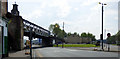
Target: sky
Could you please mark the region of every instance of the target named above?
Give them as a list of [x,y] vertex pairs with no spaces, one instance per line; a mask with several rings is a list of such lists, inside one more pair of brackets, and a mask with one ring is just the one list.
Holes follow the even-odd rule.
[[120,0],[8,0],[8,10],[10,13],[13,7],[12,3],[13,5],[16,2],[18,5],[18,9],[20,13],[20,14],[23,18],[24,19],[28,20],[46,29],[48,29],[49,25],[52,24],[58,23],[62,30],[63,22],[65,23],[65,28],[64,28],[67,33],[69,32],[73,33],[76,32],[80,34],[84,32],[88,33],[88,32],[93,34],[94,36],[95,34],[96,39],[98,39],[100,38],[101,30],[101,21],[102,21],[101,17],[102,9],[102,5],[98,4],[98,2],[106,3],[107,5],[104,6],[104,38],[108,37],[106,35],[106,33],[110,32],[112,36],[118,32],[118,1]]

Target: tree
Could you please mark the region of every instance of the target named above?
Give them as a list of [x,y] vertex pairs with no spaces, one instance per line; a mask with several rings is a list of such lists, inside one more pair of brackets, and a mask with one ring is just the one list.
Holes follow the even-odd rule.
[[70,36],[71,34],[71,32],[70,32],[66,34],[68,35],[66,36]]
[[66,37],[66,32],[60,29],[60,28],[59,24],[55,23],[57,24],[51,24],[49,27],[50,32],[51,31],[53,35],[60,38],[64,38],[65,35]]
[[94,35],[90,33],[86,34],[89,35],[87,36],[93,40],[91,41],[95,41],[96,40]]
[[116,41],[117,39],[119,46],[120,44],[120,29],[116,35]]
[[78,36],[80,35],[76,32],[74,32],[74,35]]
[[112,37],[107,38],[107,43],[112,44],[116,44],[116,43],[120,45],[120,29],[117,33],[117,34],[110,36]]
[[116,44],[116,38],[115,40],[116,35],[114,35],[112,36],[107,38],[107,43],[112,44]]
[[87,35],[84,31],[81,35],[81,37],[87,37]]
[[74,32],[74,35],[77,35],[77,32]]
[[92,39],[92,41],[95,41],[96,40],[94,35],[90,33],[86,33],[84,31],[81,35],[81,37],[87,37]]
[[60,33],[61,30],[59,24],[58,25],[57,23],[53,25],[52,23],[49,27],[49,30],[55,35],[57,36],[59,32]]

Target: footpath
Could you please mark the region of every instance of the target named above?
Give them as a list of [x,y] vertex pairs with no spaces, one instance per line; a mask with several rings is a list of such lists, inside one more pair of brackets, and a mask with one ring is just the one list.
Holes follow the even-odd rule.
[[[24,49],[20,51],[10,51],[8,57],[4,58],[1,59],[31,59],[30,57],[30,54],[24,54],[26,53],[30,53],[30,49]],[[35,57],[37,57],[35,53],[34,49],[41,48],[41,46],[39,45],[33,45],[34,48],[32,50],[32,56],[33,58],[32,59],[36,59]],[[38,57],[38,59],[39,59],[39,58]]]
[[5,58],[2,59],[30,59],[30,55],[26,55],[25,52],[27,50],[23,49],[25,50],[17,51],[11,51],[9,52],[9,56]]

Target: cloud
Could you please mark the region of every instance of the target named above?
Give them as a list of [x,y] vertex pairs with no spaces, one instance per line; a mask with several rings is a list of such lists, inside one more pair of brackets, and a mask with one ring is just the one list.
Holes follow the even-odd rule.
[[118,30],[120,30],[120,18],[118,21]]
[[75,11],[78,11],[80,9],[78,8],[74,8]]
[[118,17],[114,17],[115,20],[118,20]]
[[[54,24],[56,23],[60,24],[61,29],[62,29],[63,23],[64,21],[65,25],[65,31],[68,32],[78,32],[80,34],[83,32],[89,32],[94,34],[95,36],[96,34],[96,38],[99,38],[100,33],[101,29],[101,5],[98,4],[99,1],[102,2],[107,3],[111,2],[115,2],[116,0],[28,0],[30,1],[26,0],[19,0],[15,1],[20,3],[18,4],[23,4],[20,2],[26,2],[26,4],[23,5],[20,5],[21,7],[19,11],[21,12],[21,10],[23,14],[20,15],[23,16],[24,19],[27,19],[32,22],[36,24],[36,23],[40,25],[42,26],[40,27],[48,28],[50,24]],[[117,14],[116,10],[113,9],[115,8],[106,8],[105,10],[105,14],[107,14],[106,17],[108,20],[108,18],[113,19],[117,19],[116,16],[114,17],[107,17],[109,15],[113,16],[116,15]],[[113,28],[112,29],[115,34],[116,29],[115,25],[112,25]],[[116,22],[114,21],[110,22],[110,24],[114,24]],[[27,9],[23,9],[24,5],[27,8],[28,6],[29,8]],[[9,1],[13,2],[16,0],[10,0]],[[34,4],[30,4],[29,2],[33,3]],[[29,4],[29,6],[27,4],[28,2]],[[109,28],[111,27],[106,27]],[[28,14],[27,12],[28,10]],[[115,22],[113,23],[111,22]]]
[[[28,14],[21,14],[23,18],[28,20],[31,21],[35,22],[35,19],[37,19],[43,15],[43,12],[40,10],[35,10],[30,13]],[[33,19],[34,19],[34,20],[33,21]]]
[[68,2],[66,1],[68,0],[53,0],[51,5],[49,6],[54,7],[58,7],[57,11],[58,9],[57,14],[57,16],[63,18],[61,17],[66,17],[70,12],[71,7],[70,7]]
[[85,0],[87,1],[84,0],[84,2],[82,2],[81,6],[89,6],[95,2],[94,0]]
[[[42,2],[42,0],[9,0],[9,2]],[[48,0],[43,0],[46,1]]]
[[97,11],[101,10],[101,5],[100,5],[96,3],[94,4],[97,4],[89,9],[92,11]]
[[93,4],[94,3],[98,3],[99,2],[104,3],[115,2],[119,2],[119,0],[83,0],[85,1],[80,1],[82,2],[81,6],[89,6]]
[[109,10],[105,10],[105,14],[108,15],[117,15],[118,13],[118,11],[113,9],[107,9]]

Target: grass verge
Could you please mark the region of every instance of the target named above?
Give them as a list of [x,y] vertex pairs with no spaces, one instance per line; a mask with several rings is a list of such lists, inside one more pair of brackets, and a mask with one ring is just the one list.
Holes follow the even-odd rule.
[[[63,46],[66,47],[100,47],[93,44],[64,44]],[[62,45],[63,44],[59,44],[58,47],[62,47]],[[54,47],[57,47],[57,45],[54,45]]]

